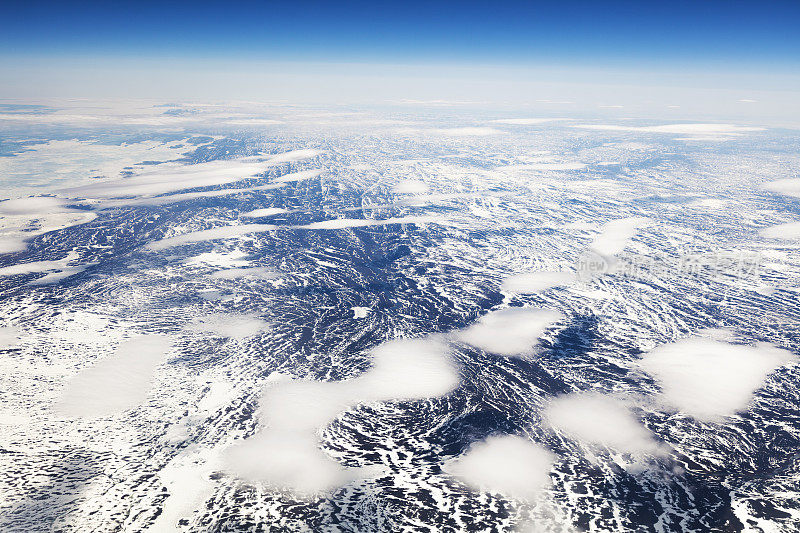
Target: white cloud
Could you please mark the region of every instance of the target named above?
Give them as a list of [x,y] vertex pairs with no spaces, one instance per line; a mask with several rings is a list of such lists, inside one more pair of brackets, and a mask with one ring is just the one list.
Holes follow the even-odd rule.
[[6,349],[14,347],[22,338],[22,329],[17,326],[2,326],[0,329],[0,349]]
[[104,200],[97,202],[97,206],[102,209],[123,206],[155,206],[164,205],[201,198],[216,197],[260,191],[278,189],[286,186],[281,183],[271,183],[271,184],[242,188],[223,189],[185,193],[173,194],[164,196],[113,200]]
[[642,356],[641,367],[661,384],[663,400],[673,407],[700,420],[716,420],[746,409],[755,392],[773,370],[793,360],[794,356],[789,352],[765,343],[754,346],[736,345],[705,338],[691,338],[658,347]]
[[573,162],[539,162],[533,163],[508,165],[497,167],[494,170],[507,172],[530,171],[553,171],[576,170],[580,170],[586,168],[587,165],[583,163]]
[[433,339],[401,339],[385,343],[372,351],[373,367],[362,375],[349,380],[334,382],[290,381],[282,380],[271,384],[263,393],[259,415],[262,428],[257,434],[230,448],[226,454],[227,467],[241,477],[264,482],[272,486],[291,490],[304,495],[330,491],[354,478],[369,474],[373,470],[368,468],[345,468],[333,461],[319,448],[318,433],[340,413],[362,402],[388,401],[396,399],[421,399],[445,394],[458,385],[458,373],[450,359],[447,347],[443,342]]
[[610,221],[602,226],[600,235],[598,235],[590,245],[590,249],[605,258],[609,258],[623,251],[627,246],[639,228],[643,227],[649,224],[648,219],[641,217],[629,217]]
[[770,238],[788,240],[800,240],[800,222],[792,222],[778,225],[762,229],[760,233],[763,237]]
[[442,217],[424,216],[409,216],[404,217],[389,218],[381,220],[377,219],[335,219],[317,222],[301,226],[294,227],[300,229],[323,230],[332,230],[393,224],[414,224],[443,223]]
[[262,208],[240,214],[240,217],[246,217],[253,218],[273,216],[279,214],[283,214],[287,212],[287,210],[282,208]]
[[249,234],[254,233],[270,231],[279,228],[279,226],[260,224],[244,224],[246,225],[225,226],[176,236],[155,241],[148,244],[147,249],[155,251],[160,251],[175,246],[219,239],[227,239],[239,237]]
[[24,274],[41,273],[49,273],[44,276],[30,282],[30,284],[37,285],[52,283],[56,282],[83,271],[96,263],[88,263],[81,265],[70,265],[68,264],[77,259],[76,255],[72,253],[61,259],[22,263],[4,267],[0,267],[0,276],[8,276]]
[[273,181],[277,183],[284,183],[295,182],[314,178],[319,176],[324,170],[316,169],[314,170],[309,170],[296,172],[288,174],[275,178]]
[[360,319],[361,318],[366,318],[371,310],[371,307],[356,306],[351,308],[354,313],[354,318]]
[[392,188],[392,192],[395,194],[423,194],[429,191],[428,185],[422,181],[416,180],[405,180],[395,184]]
[[[298,161],[316,156],[318,152],[314,150],[296,150],[267,157],[266,160],[261,156],[207,162],[188,165],[169,163],[162,164],[155,170],[143,172],[127,178],[102,181],[59,191],[64,196],[106,199],[135,196],[154,196],[184,189],[219,185],[239,181],[263,172],[270,167],[288,162]],[[198,196],[213,195],[212,191],[197,193]],[[287,181],[291,181],[291,177],[299,174],[295,173],[284,176]],[[322,171],[303,171],[309,173]],[[281,182],[278,177],[274,182]]]
[[27,150],[10,157],[0,157],[0,188],[10,194],[17,195],[41,193],[54,187],[72,186],[77,183],[95,182],[92,176],[103,176],[109,178],[119,178],[126,167],[145,168],[136,165],[144,161],[163,161],[172,160],[180,156],[188,148],[184,146],[171,148],[182,143],[165,143],[154,141],[114,145],[99,144],[91,141],[63,140],[25,146]]
[[533,125],[551,122],[556,121],[561,121],[572,120],[567,118],[512,118],[508,119],[502,119],[494,120],[493,122],[502,124],[515,125]]
[[514,307],[490,312],[479,318],[475,324],[455,333],[454,337],[458,340],[489,352],[507,356],[516,356],[530,353],[538,339],[554,322],[564,318],[563,314],[554,310],[531,308],[520,308]]
[[593,393],[575,393],[555,398],[549,403],[543,414],[544,421],[551,427],[572,439],[589,444],[601,445],[617,451],[639,457],[648,454],[663,454],[661,447],[654,439],[652,434],[635,418],[626,404],[610,396]]
[[120,343],[114,354],[85,369],[68,381],[61,398],[54,408],[61,415],[71,417],[94,417],[109,416],[137,406],[145,400],[158,365],[164,361],[165,355],[172,345],[173,339],[167,335],[149,334],[135,337]]
[[240,250],[235,250],[228,252],[213,251],[204,253],[189,258],[184,261],[186,265],[193,265],[210,266],[222,268],[241,267],[247,266],[251,263],[245,259],[248,255]]
[[729,124],[689,123],[687,124],[671,124],[655,126],[647,126],[643,127],[619,125],[597,124],[579,124],[571,127],[586,129],[608,131],[627,131],[653,133],[680,134],[694,134],[703,135],[711,134],[736,135],[747,132],[764,131],[766,128],[744,126]]
[[688,206],[693,207],[697,207],[713,209],[720,209],[724,208],[729,205],[729,201],[727,200],[716,198],[703,198],[701,199],[696,199],[686,204]]
[[247,267],[245,268],[231,268],[215,272],[209,275],[210,278],[217,279],[234,279],[249,278],[272,279],[277,277],[281,274],[267,267]]
[[55,210],[62,211],[66,209],[65,206],[66,200],[59,198],[44,196],[32,196],[34,197],[17,198],[0,201],[0,215],[37,215]]
[[116,197],[139,196],[150,196],[167,193],[182,189],[219,185],[242,180],[265,171],[266,165],[262,163],[234,160],[225,160],[187,165],[165,164],[157,170],[138,174],[124,179],[108,180],[93,184],[67,189],[61,191],[65,196],[108,199]]
[[369,372],[353,381],[353,389],[357,391],[360,398],[375,401],[386,401],[394,399],[420,399],[444,395],[456,387],[459,381],[457,370],[450,359],[448,347],[440,340],[430,339],[399,339],[385,343],[372,350],[373,366]]
[[223,337],[229,337],[238,340],[242,340],[268,328],[268,323],[254,315],[218,313],[202,316],[197,318],[190,324],[183,328],[187,331],[195,333],[207,333]]
[[503,131],[495,128],[487,127],[456,127],[454,128],[430,128],[426,129],[414,128],[401,128],[397,130],[398,133],[410,135],[419,134],[440,135],[454,137],[470,137],[491,136],[505,133]]
[[770,191],[790,196],[800,197],[800,178],[788,178],[769,182],[764,185],[764,188]]
[[36,236],[46,233],[90,222],[96,218],[96,214],[82,210],[72,209],[66,207],[67,200],[50,197],[37,196],[33,197],[11,199],[0,202],[0,253],[10,253],[24,251],[27,247],[27,241]]
[[569,284],[577,280],[577,275],[571,272],[553,271],[538,271],[519,274],[506,278],[502,284],[502,290],[523,294],[532,294],[540,292],[553,287]]
[[459,479],[475,490],[499,493],[513,499],[535,501],[543,490],[549,486],[551,481],[549,474],[555,458],[552,453],[540,445],[522,437],[510,435],[493,436],[474,444],[465,454],[444,464],[443,470]]
[[226,239],[240,237],[248,234],[275,230],[282,228],[287,229],[332,230],[393,224],[414,224],[441,223],[442,219],[438,217],[414,216],[380,219],[335,219],[317,222],[299,226],[282,226],[262,224],[247,224],[231,226],[225,226],[171,237],[152,242],[147,245],[148,249],[155,251],[163,250],[170,247],[192,243],[220,239]]
[[314,149],[300,149],[274,155],[269,157],[268,162],[272,164],[276,164],[299,161],[314,158],[322,153]]
[[226,120],[225,123],[229,125],[246,126],[255,126],[274,125],[283,124],[283,122],[278,120],[273,119],[255,118],[245,118],[243,119],[236,119]]
[[226,466],[240,477],[252,481],[261,481],[277,488],[289,490],[302,496],[328,492],[353,480],[364,474],[360,469],[346,468],[334,461],[320,449],[318,439],[313,432],[277,431],[262,431],[240,443],[229,448],[225,453]]

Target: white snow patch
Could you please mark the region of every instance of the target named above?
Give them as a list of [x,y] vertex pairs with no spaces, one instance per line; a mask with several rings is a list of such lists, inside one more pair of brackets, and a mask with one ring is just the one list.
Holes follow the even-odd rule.
[[351,308],[353,310],[354,314],[354,318],[360,319],[362,318],[366,318],[371,310],[371,308],[369,307],[360,307],[356,306]]

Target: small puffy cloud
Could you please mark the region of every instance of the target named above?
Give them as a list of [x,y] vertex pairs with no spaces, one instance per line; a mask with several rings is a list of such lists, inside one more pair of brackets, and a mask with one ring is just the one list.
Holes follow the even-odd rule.
[[577,280],[577,275],[572,272],[550,271],[537,271],[524,273],[511,276],[505,279],[502,284],[502,290],[522,294],[533,294],[538,293],[553,287],[569,284]]
[[651,434],[633,415],[626,404],[614,397],[593,393],[576,393],[558,397],[552,400],[543,413],[543,419],[550,427],[572,439],[584,443],[604,446],[620,452],[639,457],[648,454],[661,454],[662,450]]
[[777,193],[796,197],[800,197],[800,178],[790,178],[768,182],[764,186],[765,189]]
[[376,226],[391,224],[416,224],[441,223],[443,219],[441,217],[427,216],[409,216],[405,217],[400,217],[384,219],[335,219],[317,222],[301,226],[294,226],[298,229],[321,230],[332,230],[363,227]]
[[760,233],[763,237],[776,239],[789,240],[800,240],[800,222],[792,222],[769,227],[761,230]]
[[277,164],[289,162],[295,162],[313,158],[321,154],[319,151],[314,149],[299,149],[278,154],[268,157],[268,163]]
[[172,347],[173,339],[169,336],[157,334],[149,334],[135,337],[121,343],[113,355],[101,360],[92,366],[82,371],[68,381],[61,398],[54,407],[55,411],[63,416],[74,417],[99,417],[113,415],[137,406],[146,399],[157,367],[164,361],[167,351]]
[[243,224],[245,225],[226,226],[195,232],[188,233],[151,242],[147,245],[147,249],[155,251],[159,251],[176,246],[219,239],[226,239],[235,238],[250,234],[269,231],[277,229],[279,226],[260,224]]
[[277,278],[280,274],[276,272],[268,267],[245,267],[241,268],[229,268],[224,270],[220,270],[209,275],[210,278],[215,279],[237,279],[248,278],[271,279]]
[[602,226],[600,235],[598,235],[590,245],[590,249],[603,257],[607,258],[612,257],[624,250],[636,233],[638,229],[649,224],[648,218],[640,217],[630,217],[610,221]]
[[790,352],[765,343],[754,346],[736,345],[711,339],[699,338],[689,338],[677,342],[657,347],[644,355],[641,362],[641,368],[654,377],[660,384],[664,401],[675,408],[699,420],[713,421],[746,409],[754,394],[771,372],[795,358]]
[[240,214],[241,217],[256,218],[263,217],[267,217],[286,213],[288,210],[281,208],[262,208]]
[[514,307],[491,312],[479,318],[475,324],[454,334],[455,339],[486,351],[505,356],[517,356],[530,353],[540,336],[555,322],[564,318],[563,314],[554,310],[531,308],[518,308]]
[[375,473],[373,468],[346,468],[332,460],[320,449],[318,433],[341,413],[362,402],[423,399],[447,394],[459,384],[459,376],[446,343],[435,338],[393,340],[383,344],[371,351],[373,367],[356,378],[335,382],[301,381],[272,378],[260,401],[259,417],[262,429],[253,436],[228,449],[225,454],[227,468],[241,477],[292,491],[301,496],[325,493],[353,479]]
[[458,372],[449,355],[449,350],[443,341],[435,339],[401,339],[385,343],[372,350],[373,366],[371,370],[352,384],[361,398],[385,401],[395,399],[413,400],[445,395],[456,387],[459,382]]
[[552,453],[540,445],[520,436],[506,435],[490,437],[483,441],[476,443],[464,454],[453,460],[447,462],[442,466],[445,472],[457,478],[475,490],[499,493],[509,498],[520,500],[535,501],[543,490],[549,486],[551,482],[549,474],[555,458]]
[[240,477],[248,480],[265,482],[274,487],[287,490],[304,495],[312,495],[331,491],[361,476],[361,469],[346,468],[333,460],[320,449],[318,439],[313,432],[263,431],[226,450],[224,456],[226,466]]
[[405,180],[398,183],[392,187],[392,192],[396,194],[423,194],[428,192],[429,188],[427,184],[418,180]]
[[317,177],[325,170],[317,169],[308,170],[291,173],[278,177],[273,180],[276,183],[289,183],[311,179]]
[[0,329],[0,350],[14,347],[22,339],[22,329],[17,326],[2,326]]

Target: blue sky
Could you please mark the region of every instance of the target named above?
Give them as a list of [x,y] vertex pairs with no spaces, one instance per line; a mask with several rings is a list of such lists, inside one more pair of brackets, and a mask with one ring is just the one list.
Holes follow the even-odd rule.
[[0,22],[0,54],[6,56],[197,57],[289,61],[404,63],[440,62],[518,65],[534,64],[559,65],[606,64],[610,65],[755,64],[787,69],[800,66],[800,1],[666,1],[611,2],[589,1],[553,2],[346,2],[200,2],[6,2]]
[[[714,108],[720,116],[739,111],[741,99],[769,102],[773,116],[800,115],[800,1],[670,1],[452,2],[393,2],[208,2],[201,0],[190,2],[7,2],[0,17],[0,98],[101,97],[188,99],[262,99],[315,102],[382,102],[408,99],[469,101],[524,104],[546,100],[574,100],[594,109],[601,105],[639,102],[641,106],[694,108],[698,114]],[[753,104],[751,114],[767,113]]]

